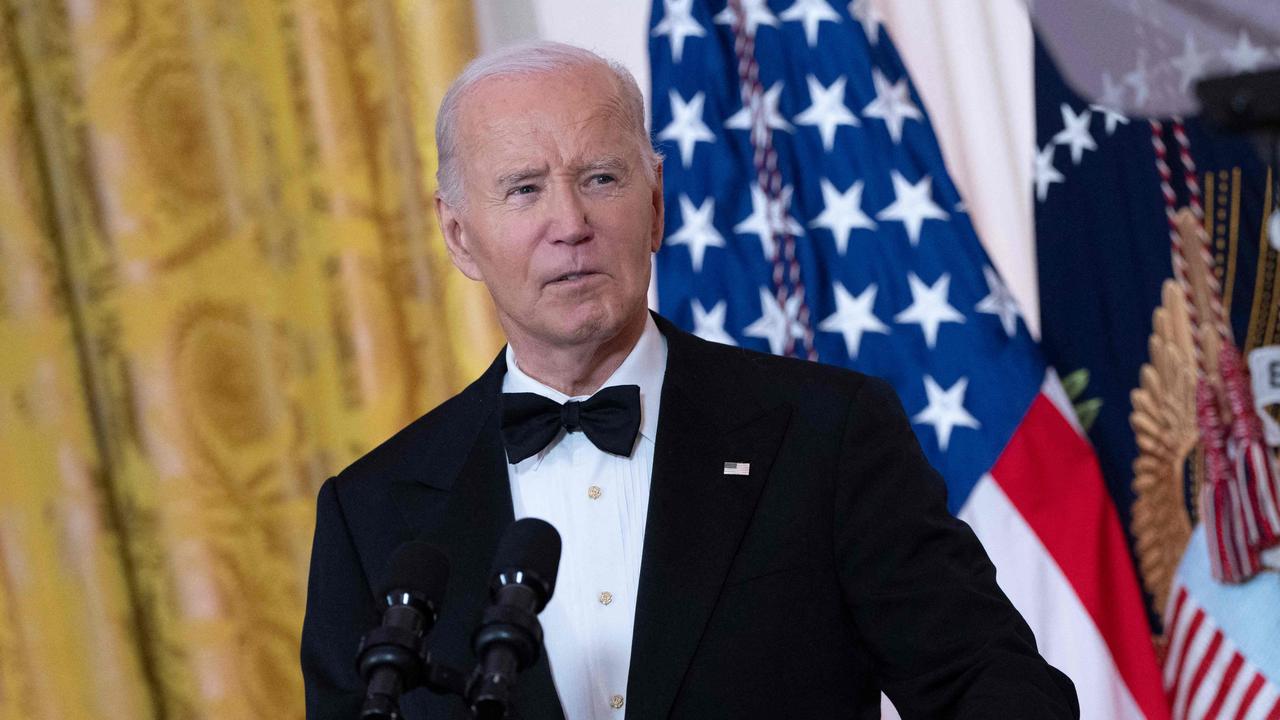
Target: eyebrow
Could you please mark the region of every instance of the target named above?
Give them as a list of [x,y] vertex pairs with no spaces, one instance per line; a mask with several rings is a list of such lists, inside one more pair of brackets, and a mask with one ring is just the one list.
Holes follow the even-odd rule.
[[530,167],[514,171],[510,173],[504,174],[498,177],[496,183],[497,187],[508,187],[519,184],[531,179],[541,178],[547,174],[546,168],[534,168]]
[[[577,166],[574,170],[576,174],[597,171],[603,171],[625,172],[630,167],[620,156],[608,155]],[[549,173],[545,167],[539,168],[529,167],[500,175],[495,183],[497,187],[504,188],[515,186],[530,180],[544,177]]]
[[605,156],[587,163],[579,167],[579,172],[586,171],[603,170],[624,171],[628,169],[627,163],[619,156]]

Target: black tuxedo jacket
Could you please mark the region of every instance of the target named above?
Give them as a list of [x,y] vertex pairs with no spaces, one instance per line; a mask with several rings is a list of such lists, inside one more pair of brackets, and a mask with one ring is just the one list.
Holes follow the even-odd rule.
[[[1038,655],[1032,633],[996,585],[994,569],[972,531],[946,511],[944,484],[922,455],[895,394],[885,383],[850,371],[711,344],[656,319],[668,342],[668,363],[662,393],[625,712],[626,718],[878,718],[881,688],[906,718],[1067,718],[1079,715],[1072,683]],[[453,566],[446,599],[429,643],[436,659],[470,671],[475,662],[468,641],[487,599],[488,568],[499,537],[514,517],[499,424],[503,355],[480,379],[324,484],[320,491],[302,647],[308,718],[356,718],[363,688],[352,664],[359,637],[380,622],[373,591],[394,548],[416,537],[441,546]],[[563,718],[545,658],[520,677],[516,709],[526,719]],[[406,718],[467,718],[462,702],[416,690],[402,699]],[[748,476],[723,475],[724,462],[750,463]]]

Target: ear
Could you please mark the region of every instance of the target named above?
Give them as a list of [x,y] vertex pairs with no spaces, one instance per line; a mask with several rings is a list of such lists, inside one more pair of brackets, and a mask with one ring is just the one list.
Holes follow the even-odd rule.
[[656,176],[652,191],[651,203],[653,208],[651,234],[651,252],[656,253],[661,245],[664,232],[664,207],[663,184],[663,164],[659,159],[655,172]]
[[463,228],[461,215],[456,208],[450,205],[436,192],[434,198],[436,216],[451,260],[455,266],[470,280],[481,281],[482,277],[468,246],[468,237]]

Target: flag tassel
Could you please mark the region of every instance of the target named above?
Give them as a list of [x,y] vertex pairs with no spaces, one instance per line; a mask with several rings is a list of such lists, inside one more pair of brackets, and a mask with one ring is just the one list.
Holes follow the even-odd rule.
[[1210,544],[1211,569],[1215,578],[1228,583],[1241,583],[1254,573],[1256,563],[1245,522],[1246,515],[1241,488],[1228,456],[1225,430],[1214,390],[1208,379],[1202,377],[1197,388],[1197,418],[1203,443],[1205,474],[1200,493],[1201,514]]
[[1224,423],[1218,393],[1207,378],[1202,377],[1197,388],[1197,417],[1205,454],[1205,475],[1200,494],[1201,512],[1211,544],[1211,567],[1214,577],[1222,582],[1236,584],[1246,581],[1262,570],[1261,553],[1280,542],[1280,487],[1276,463],[1263,442],[1261,425],[1254,412],[1251,394],[1238,351],[1228,339],[1218,352],[1222,391],[1230,417],[1230,426]]
[[1277,474],[1274,460],[1265,446],[1261,424],[1255,413],[1252,395],[1238,351],[1233,345],[1226,344],[1219,355],[1224,387],[1232,414],[1231,438],[1236,448],[1237,476],[1246,489],[1250,508],[1249,519],[1256,527],[1250,538],[1255,550],[1259,552],[1280,542],[1280,505],[1277,501]]

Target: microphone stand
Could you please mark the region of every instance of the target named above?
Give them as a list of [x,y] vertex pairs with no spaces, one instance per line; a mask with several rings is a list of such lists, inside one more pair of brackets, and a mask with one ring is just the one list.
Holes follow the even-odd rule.
[[[543,636],[537,616],[552,596],[561,552],[561,539],[554,527],[542,520],[527,518],[514,522],[504,534],[495,557],[495,568],[490,584],[490,603],[471,639],[478,662],[468,677],[448,665],[433,662],[426,646],[426,635],[435,621],[435,608],[429,603],[416,607],[412,593],[397,591],[387,596],[392,605],[384,614],[383,624],[363,637],[357,656],[357,668],[368,684],[360,720],[401,720],[399,696],[421,686],[437,694],[460,696],[477,720],[504,720],[510,716],[511,695],[518,675],[539,659]],[[435,585],[442,588],[442,578]]]
[[[508,700],[514,681],[514,673],[488,674],[480,662],[469,674],[432,659],[424,637],[415,637],[411,632],[395,627],[378,627],[363,637],[356,664],[363,675],[372,675],[359,720],[404,720],[398,704],[401,694],[423,687],[438,695],[459,697],[465,702],[473,717],[483,720],[499,720],[508,717]],[[505,649],[510,645],[512,671],[516,666],[523,668],[537,660],[542,635],[540,625],[533,614],[494,607],[486,615],[486,622],[477,631],[477,639],[484,644],[494,643]],[[377,666],[395,668],[393,673],[368,673]]]
[[369,632],[362,640],[358,654],[357,664],[362,675],[368,676],[371,669],[378,666],[395,668],[395,673],[373,673],[360,714],[360,720],[402,720],[398,698],[405,693],[422,686],[439,695],[457,695],[466,700],[469,683],[464,674],[449,666],[432,660],[424,637],[416,637],[410,632],[394,627],[379,627]]

